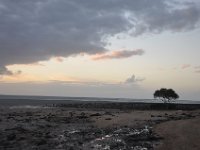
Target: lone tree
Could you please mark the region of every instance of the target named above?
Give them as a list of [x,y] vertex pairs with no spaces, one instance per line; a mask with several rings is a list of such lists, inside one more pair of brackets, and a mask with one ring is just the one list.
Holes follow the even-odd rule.
[[179,97],[179,95],[172,89],[161,88],[160,90],[156,90],[154,94],[154,98],[158,98],[164,102],[164,103],[168,103],[172,100],[178,99]]

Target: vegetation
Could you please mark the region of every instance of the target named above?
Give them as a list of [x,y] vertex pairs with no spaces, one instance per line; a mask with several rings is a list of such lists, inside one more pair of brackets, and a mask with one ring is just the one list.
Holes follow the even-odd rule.
[[158,98],[164,102],[165,103],[170,103],[172,99],[173,100],[180,98],[179,97],[179,95],[172,89],[161,88],[160,90],[156,90],[154,94],[154,98]]

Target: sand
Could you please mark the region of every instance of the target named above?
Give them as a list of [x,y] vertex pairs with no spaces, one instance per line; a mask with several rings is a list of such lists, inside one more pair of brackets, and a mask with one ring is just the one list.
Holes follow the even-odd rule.
[[155,127],[155,132],[159,134],[159,136],[165,137],[164,138],[164,139],[160,145],[155,149],[158,150],[200,150],[200,118],[198,117],[199,118],[183,120],[175,121],[171,121],[163,123],[160,124]]

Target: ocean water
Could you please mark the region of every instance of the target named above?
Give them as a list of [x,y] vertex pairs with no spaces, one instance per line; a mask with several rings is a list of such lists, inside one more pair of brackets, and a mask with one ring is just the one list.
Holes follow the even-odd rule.
[[[76,103],[77,102],[85,102],[89,101],[94,102],[132,102],[139,103],[137,102],[144,103],[161,103],[163,102],[157,99],[140,99],[122,98],[108,98],[90,97],[66,97],[48,96],[28,96],[10,95],[0,95],[0,106],[6,106],[4,105],[14,106],[18,106],[18,107],[22,106],[26,106],[27,108],[31,106],[36,106],[56,104],[67,103],[72,102]],[[200,101],[184,100],[175,100],[177,101],[172,101],[172,103],[191,104],[200,104]]]

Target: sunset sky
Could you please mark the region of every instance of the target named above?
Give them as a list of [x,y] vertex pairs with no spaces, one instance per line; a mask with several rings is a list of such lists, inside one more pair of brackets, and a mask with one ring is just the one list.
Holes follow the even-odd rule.
[[200,100],[200,0],[83,0],[0,0],[0,94],[69,96],[108,97],[143,98],[153,98],[154,91],[163,87],[168,88],[173,88],[179,95],[181,99]]

